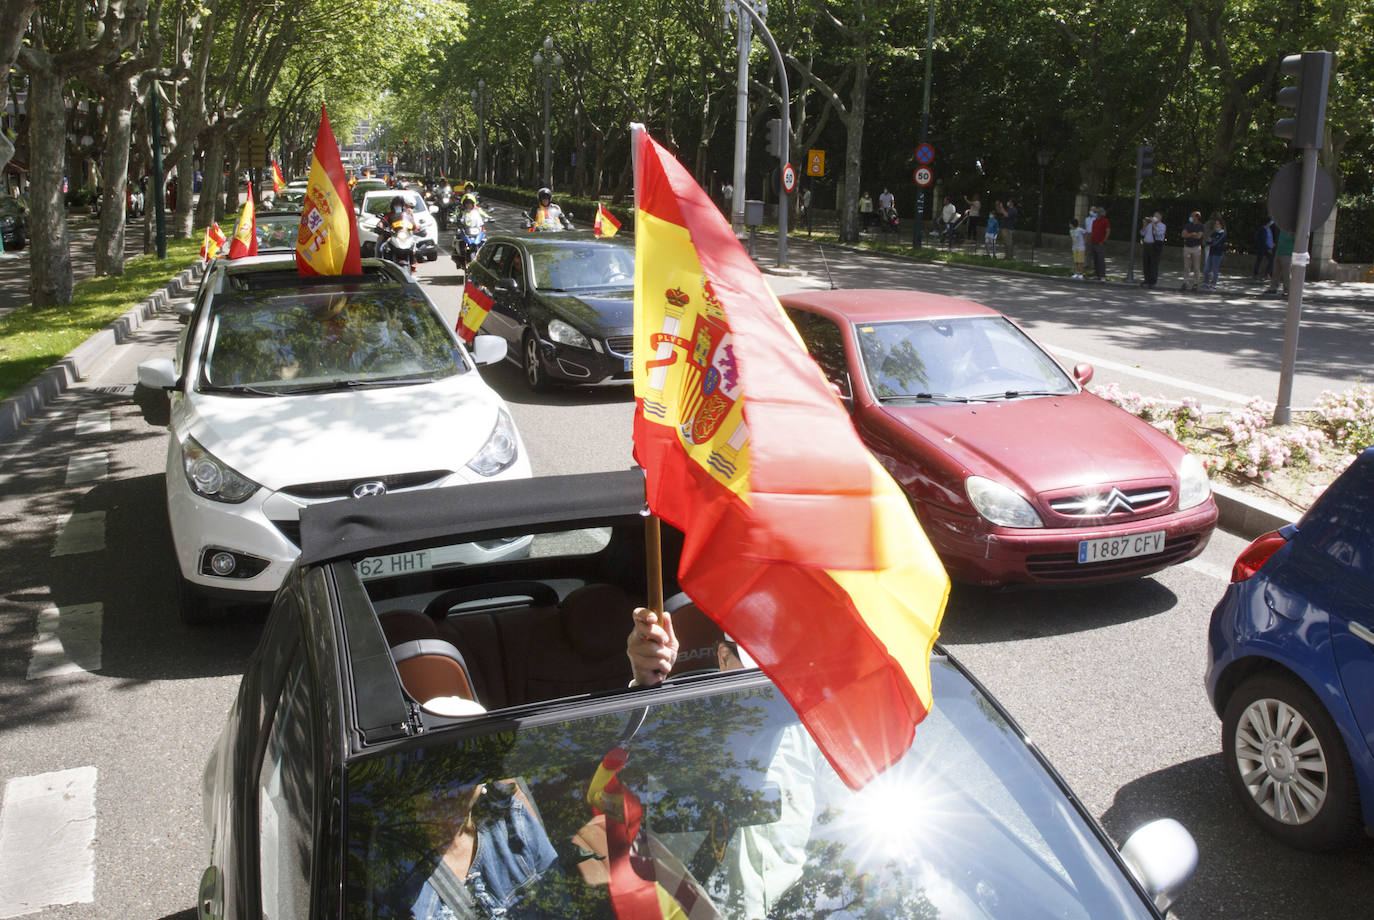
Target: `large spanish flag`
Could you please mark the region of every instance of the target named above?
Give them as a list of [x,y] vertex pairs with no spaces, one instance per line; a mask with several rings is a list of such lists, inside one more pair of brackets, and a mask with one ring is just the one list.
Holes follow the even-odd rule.
[[297,267],[300,275],[360,275],[362,270],[357,225],[336,139],[329,124],[326,111],[322,105],[321,118],[310,169],[297,242]]
[[248,197],[245,202],[240,214],[232,237],[230,241],[227,257],[231,259],[257,255],[258,245],[255,222],[255,211],[252,198]]
[[636,458],[646,471],[649,508],[686,535],[678,576],[682,589],[756,660],[792,705],[837,774],[856,789],[903,756],[931,705],[929,658],[949,591],[948,577],[898,486],[864,447],[841,405],[721,213],[683,167],[638,125],[633,132],[637,211],[634,364]]

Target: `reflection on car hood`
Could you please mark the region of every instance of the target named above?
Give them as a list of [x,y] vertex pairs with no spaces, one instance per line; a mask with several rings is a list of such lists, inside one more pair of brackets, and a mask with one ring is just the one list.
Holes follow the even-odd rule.
[[633,289],[590,292],[580,294],[540,291],[540,299],[552,312],[566,319],[582,331],[596,336],[627,335],[633,332]]
[[484,445],[495,424],[499,398],[489,391],[476,372],[469,372],[431,384],[375,388],[282,397],[247,397],[212,394],[193,394],[189,433],[209,451],[242,474],[271,490],[298,484],[422,470],[463,470],[466,462]]
[[1183,448],[1138,418],[1088,393],[970,404],[884,405],[884,410],[943,453],[965,466],[970,473],[987,476],[1018,487],[1027,495],[1064,488],[1176,476]]

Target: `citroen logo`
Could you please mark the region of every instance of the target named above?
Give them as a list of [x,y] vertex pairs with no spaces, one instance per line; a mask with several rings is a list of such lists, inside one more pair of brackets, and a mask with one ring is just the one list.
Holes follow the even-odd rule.
[[378,496],[386,494],[387,488],[384,482],[380,481],[367,481],[355,485],[351,492],[353,498],[361,498],[371,496]]
[[1092,513],[1108,515],[1119,512],[1131,513],[1135,510],[1128,498],[1117,488],[1112,488],[1109,492],[1096,498],[1093,503]]

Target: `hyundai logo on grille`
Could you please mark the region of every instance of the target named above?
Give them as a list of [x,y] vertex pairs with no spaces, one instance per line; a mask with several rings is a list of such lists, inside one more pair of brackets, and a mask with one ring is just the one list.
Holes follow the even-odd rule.
[[387,490],[385,483],[378,481],[367,481],[354,486],[351,493],[354,498],[361,498],[369,496],[377,496],[386,494]]

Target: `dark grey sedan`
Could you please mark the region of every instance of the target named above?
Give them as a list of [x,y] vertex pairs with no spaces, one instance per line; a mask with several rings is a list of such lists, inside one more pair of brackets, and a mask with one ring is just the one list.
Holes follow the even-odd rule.
[[492,295],[494,304],[480,331],[504,337],[508,343],[507,359],[522,367],[529,387],[539,392],[554,384],[628,384],[632,382],[634,245],[596,237],[587,231],[490,236],[469,268],[469,278]]
[[[937,647],[931,658],[934,706],[904,758],[860,792],[842,785],[771,681],[755,668],[716,669],[724,635],[684,596],[669,602],[682,651],[669,678],[656,687],[632,689],[625,647],[633,607],[646,596],[642,470],[472,485],[313,505],[302,513],[302,556],[279,593],[204,777],[209,864],[202,879],[199,917],[616,918],[616,897],[652,871],[649,893],[673,899],[688,917],[960,917],[1157,918],[1197,858],[1190,836],[1167,818],[1139,830],[1120,853],[1002,708],[960,665]],[[530,539],[529,553],[497,563],[465,564],[458,545]],[[662,540],[670,592],[682,536],[665,525]],[[617,789],[604,783],[618,764]]]

